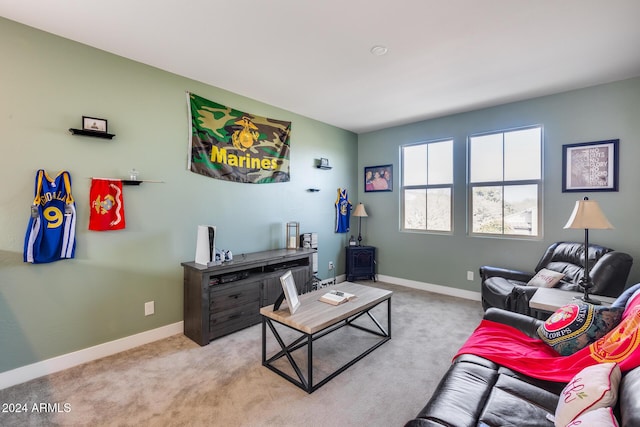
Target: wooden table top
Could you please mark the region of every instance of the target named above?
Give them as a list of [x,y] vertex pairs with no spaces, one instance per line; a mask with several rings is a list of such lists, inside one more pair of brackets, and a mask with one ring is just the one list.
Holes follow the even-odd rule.
[[[281,306],[279,310],[273,312],[273,305],[262,307],[259,314],[308,334],[313,334],[376,305],[382,301],[391,298],[392,291],[372,287],[348,282],[343,282],[336,285],[333,285],[299,296],[300,306],[294,314],[290,314],[286,300]],[[336,306],[320,301],[319,298],[332,290],[338,290],[356,295],[356,297],[346,302]]]
[[[576,292],[563,290],[555,288],[546,288],[540,287],[535,293],[529,302],[529,307],[536,309],[550,312],[554,312],[561,307],[572,302],[580,302],[582,301],[574,299],[582,296],[584,292]],[[609,305],[616,299],[610,297],[588,294],[595,300],[601,301],[602,305]]]

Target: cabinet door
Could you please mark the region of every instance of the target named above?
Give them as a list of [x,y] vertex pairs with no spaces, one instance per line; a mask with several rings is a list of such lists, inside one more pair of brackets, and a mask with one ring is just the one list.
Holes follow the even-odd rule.
[[262,285],[261,306],[265,306],[269,305],[274,304],[279,295],[282,293],[282,288],[280,280],[279,275],[270,277],[264,279]]
[[253,325],[259,323],[261,319],[259,312],[260,307],[257,298],[255,301],[242,305],[231,307],[225,310],[218,311],[210,313],[210,339],[214,339]]
[[261,281],[244,280],[221,285],[209,286],[209,340],[214,339],[260,322],[259,307]]
[[353,266],[355,274],[370,274],[372,270],[373,264],[374,254],[372,248],[366,248],[355,252],[353,258]]
[[364,247],[347,247],[347,280],[351,280],[364,277],[367,278],[375,278],[375,247]]
[[299,294],[308,293],[311,289],[311,282],[310,267],[304,267],[292,269],[292,274],[296,284],[297,289]]
[[[283,271],[266,278],[263,280],[262,291],[262,306],[273,305],[282,292],[282,286],[280,280],[280,276],[286,272],[284,269]],[[298,294],[308,292],[308,286],[310,286],[310,266],[305,266],[303,267],[299,267],[291,268],[292,274],[298,290]]]
[[249,281],[237,284],[233,283],[225,285],[214,286],[210,287],[209,306],[210,312],[214,313],[249,304],[254,302],[258,303],[260,296],[260,282]]

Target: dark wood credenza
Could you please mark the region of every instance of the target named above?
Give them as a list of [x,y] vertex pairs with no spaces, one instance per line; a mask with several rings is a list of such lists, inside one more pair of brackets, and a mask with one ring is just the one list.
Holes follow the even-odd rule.
[[312,257],[316,249],[280,249],[235,255],[232,261],[209,267],[193,262],[183,262],[184,278],[184,334],[191,339],[202,346],[214,339],[261,322],[259,308],[273,304],[282,291],[280,276],[291,269],[299,294],[308,292],[311,288],[312,274]]

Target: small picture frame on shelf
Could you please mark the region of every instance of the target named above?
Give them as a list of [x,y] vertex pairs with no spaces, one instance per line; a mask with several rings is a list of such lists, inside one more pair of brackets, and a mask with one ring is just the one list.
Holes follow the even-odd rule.
[[331,169],[328,158],[321,158],[317,160],[317,162],[316,167],[319,169],[323,169],[327,170]]
[[107,120],[93,117],[83,116],[82,119],[82,129],[88,131],[96,132],[107,133]]

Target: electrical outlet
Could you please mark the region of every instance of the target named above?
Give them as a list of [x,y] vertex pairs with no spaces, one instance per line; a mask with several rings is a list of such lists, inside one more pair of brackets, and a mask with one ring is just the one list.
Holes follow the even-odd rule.
[[144,304],[144,312],[145,316],[153,315],[155,311],[155,306],[154,301],[149,301]]
[[474,280],[474,272],[472,271],[467,271],[467,280],[472,281]]
[[333,261],[329,261],[328,266],[328,268],[330,271],[334,269],[334,265]]

